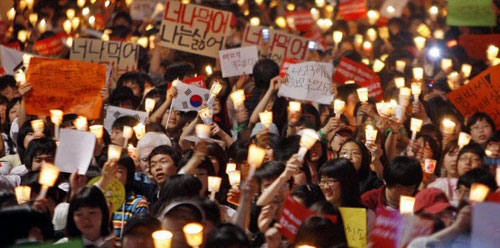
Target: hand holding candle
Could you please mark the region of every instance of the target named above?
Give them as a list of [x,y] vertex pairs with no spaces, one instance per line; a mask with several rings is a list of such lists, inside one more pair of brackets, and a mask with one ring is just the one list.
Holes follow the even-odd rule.
[[413,118],[411,118],[410,127],[411,132],[412,130],[412,136],[411,140],[415,140],[417,134],[421,129],[423,122],[424,121],[419,119]]
[[378,130],[371,125],[367,125],[365,129],[365,134],[366,142],[375,142],[377,137]]
[[315,130],[311,129],[305,129],[301,131],[300,148],[298,152],[298,157],[296,158],[300,161],[303,161],[304,157],[308,150],[312,148],[312,147],[319,139],[319,137]]
[[55,166],[52,164],[47,163],[43,163],[42,167],[40,171],[39,179],[38,181],[41,186],[42,184],[42,188],[37,198],[39,200],[45,198],[47,192],[49,188],[54,186],[56,182],[60,172],[59,168]]

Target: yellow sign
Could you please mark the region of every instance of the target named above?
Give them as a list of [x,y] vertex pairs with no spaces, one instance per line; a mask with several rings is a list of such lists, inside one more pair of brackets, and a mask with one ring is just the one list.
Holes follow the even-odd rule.
[[349,247],[358,248],[362,248],[366,247],[367,241],[367,214],[365,208],[345,208],[343,207],[339,209],[341,213],[344,224],[345,232]]
[[[117,211],[122,205],[125,201],[125,189],[123,185],[118,179],[114,179],[112,183],[105,189],[104,190],[104,194],[108,204],[111,204],[113,212]],[[95,178],[88,182],[87,186],[91,186],[98,182],[101,178],[101,176]]]

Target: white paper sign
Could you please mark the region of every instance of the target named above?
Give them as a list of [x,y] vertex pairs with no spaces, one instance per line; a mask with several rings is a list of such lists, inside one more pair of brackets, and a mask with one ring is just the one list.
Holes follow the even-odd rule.
[[[161,3],[164,4],[164,0],[133,0],[133,1],[130,7],[130,14],[133,20],[138,21],[142,21],[152,16],[154,10],[157,3]],[[156,19],[161,20],[161,17]]]
[[248,75],[252,74],[253,67],[258,60],[258,50],[257,46],[247,46],[249,47],[244,47],[225,50],[221,50],[219,53],[219,56],[221,64],[222,74],[224,78],[242,75],[244,73]]
[[83,176],[87,171],[92,159],[96,142],[96,138],[94,134],[90,132],[81,131],[70,129],[60,129],[60,143],[56,151],[55,164],[62,172],[71,173],[76,171]]
[[401,17],[404,8],[407,4],[409,0],[386,0],[380,9],[380,12],[382,16],[390,18],[397,17]]
[[288,83],[281,85],[279,90],[278,95],[299,100],[310,101],[316,102],[322,104],[330,104],[333,100],[333,96],[331,92],[332,83],[333,65],[330,63],[307,62],[303,63],[290,65],[288,72]]
[[198,87],[180,82],[177,82],[176,88],[178,93],[176,98],[173,99],[173,105],[174,103],[173,109],[183,111],[199,110],[202,106],[209,98],[210,91],[207,89]]
[[3,46],[0,46],[0,63],[3,68],[4,66],[5,72],[6,70],[7,75],[14,75],[15,73],[15,68],[22,64],[23,60],[23,55],[26,54],[36,57],[42,57],[40,56],[22,52],[14,49]]
[[499,247],[500,241],[500,204],[491,202],[485,202],[483,203],[479,203],[474,206],[474,210],[472,218],[472,232],[470,248],[471,247],[494,248]]
[[145,124],[146,119],[148,118],[148,114],[145,112],[132,110],[118,107],[109,105],[106,108],[106,115],[104,121],[104,128],[108,131],[106,132],[111,133],[112,129],[112,126],[115,120],[123,116],[131,116],[135,118],[141,122],[141,123]]

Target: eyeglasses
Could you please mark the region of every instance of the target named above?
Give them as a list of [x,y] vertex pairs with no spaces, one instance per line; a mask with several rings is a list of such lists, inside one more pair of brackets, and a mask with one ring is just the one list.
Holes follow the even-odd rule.
[[479,156],[473,155],[470,156],[462,155],[459,160],[460,162],[464,162],[465,164],[465,162],[476,163],[481,163],[481,159],[479,158],[477,157]]
[[334,185],[335,184],[340,182],[340,180],[336,179],[322,179],[319,184],[320,186],[324,186],[329,187]]

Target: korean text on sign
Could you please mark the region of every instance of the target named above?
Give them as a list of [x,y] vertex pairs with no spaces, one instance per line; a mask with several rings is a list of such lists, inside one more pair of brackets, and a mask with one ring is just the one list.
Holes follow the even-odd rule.
[[[274,30],[270,29],[269,32],[270,33],[269,46],[270,58],[272,59],[280,65],[281,65],[285,57],[297,59],[301,60],[305,60],[307,52],[309,39],[284,32]],[[266,27],[260,26],[253,26],[247,25],[243,37],[242,46],[258,45],[264,42],[262,35],[262,30]]]
[[231,49],[220,51],[220,58],[221,64],[222,74],[224,78],[242,75],[244,73],[248,74],[252,74],[253,67],[258,60],[258,51],[257,46],[250,46],[246,47]]
[[225,49],[225,42],[230,33],[231,13],[229,12],[192,4],[181,4],[181,2],[167,1],[160,33],[161,40],[160,45],[178,50],[189,52],[210,57],[217,58],[219,54],[219,50]]

